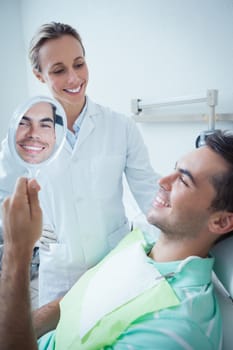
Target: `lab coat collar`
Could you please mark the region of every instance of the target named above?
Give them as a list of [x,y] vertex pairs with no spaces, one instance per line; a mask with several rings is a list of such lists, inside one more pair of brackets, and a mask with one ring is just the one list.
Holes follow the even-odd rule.
[[93,131],[95,127],[95,123],[92,117],[97,114],[98,114],[98,109],[97,109],[95,104],[86,96],[86,110],[84,114],[84,118],[79,132],[78,139],[75,145],[74,149],[75,149],[81,145]]
[[86,97],[86,101],[87,107],[85,115],[85,117],[92,117],[101,113],[101,109],[99,105],[95,103],[87,96]]

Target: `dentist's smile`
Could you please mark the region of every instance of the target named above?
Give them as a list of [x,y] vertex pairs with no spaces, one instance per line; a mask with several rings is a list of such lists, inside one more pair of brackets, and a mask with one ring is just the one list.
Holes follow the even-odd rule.
[[83,84],[82,83],[79,87],[72,89],[63,89],[64,91],[72,94],[75,94],[80,92],[82,88]]

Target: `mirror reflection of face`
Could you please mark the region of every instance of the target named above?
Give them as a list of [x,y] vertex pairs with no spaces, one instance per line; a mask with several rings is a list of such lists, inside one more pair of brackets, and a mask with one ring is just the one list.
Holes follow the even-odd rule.
[[56,140],[55,127],[55,106],[47,102],[38,102],[31,107],[25,112],[20,121],[17,128],[16,133],[16,149],[20,157],[26,162],[34,164],[40,163],[49,158],[53,151],[55,144]]

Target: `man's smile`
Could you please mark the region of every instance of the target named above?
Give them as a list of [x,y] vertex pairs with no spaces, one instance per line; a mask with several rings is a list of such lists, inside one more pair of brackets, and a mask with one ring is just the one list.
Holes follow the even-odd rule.
[[48,147],[47,146],[47,145],[43,143],[37,142],[34,143],[30,142],[31,143],[23,142],[18,142],[17,144],[21,149],[27,153],[31,153],[35,154],[39,153]]
[[155,208],[170,207],[170,203],[168,199],[169,198],[166,198],[164,191],[160,190],[156,197],[155,198],[152,204],[153,207]]

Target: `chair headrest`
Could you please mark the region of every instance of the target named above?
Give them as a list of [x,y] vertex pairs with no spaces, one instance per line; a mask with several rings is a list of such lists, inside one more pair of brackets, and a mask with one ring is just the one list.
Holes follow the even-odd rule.
[[232,298],[233,298],[233,235],[228,235],[230,236],[222,240],[215,244],[211,251],[212,256],[215,256],[214,271],[218,278],[221,282]]

